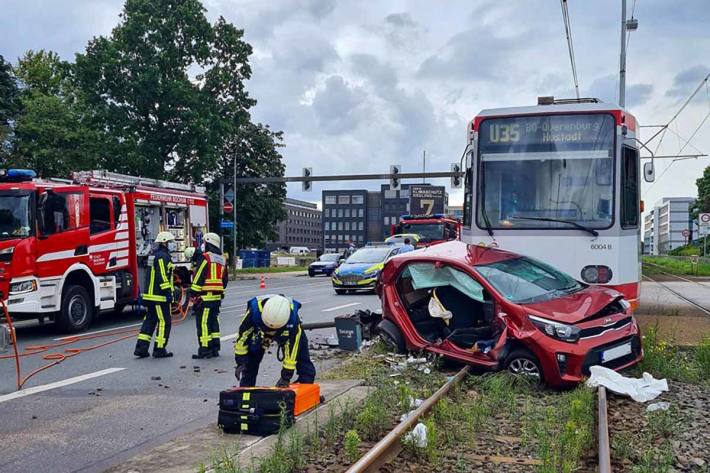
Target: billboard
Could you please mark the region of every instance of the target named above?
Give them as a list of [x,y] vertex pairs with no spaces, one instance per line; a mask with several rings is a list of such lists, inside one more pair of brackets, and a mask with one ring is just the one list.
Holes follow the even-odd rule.
[[410,185],[410,201],[409,212],[413,215],[421,215],[444,214],[446,209],[446,201],[447,197],[444,186],[418,185]]

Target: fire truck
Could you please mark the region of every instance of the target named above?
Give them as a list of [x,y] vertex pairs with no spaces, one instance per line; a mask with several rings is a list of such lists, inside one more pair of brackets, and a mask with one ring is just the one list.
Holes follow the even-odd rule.
[[416,246],[418,248],[453,240],[461,240],[461,221],[454,217],[441,214],[435,214],[431,215],[403,215],[398,224],[392,226],[391,235],[414,234],[419,236]]
[[33,319],[54,321],[64,332],[79,332],[85,330],[100,311],[122,311],[125,306],[138,300],[154,239],[159,232],[165,230],[173,233],[177,239],[171,249],[176,265],[189,266],[183,255],[184,247],[201,243],[201,235],[208,231],[208,201],[203,187],[124,175],[105,171],[75,172],[70,179],[38,179],[32,170],[0,170],[0,294],[14,320]]

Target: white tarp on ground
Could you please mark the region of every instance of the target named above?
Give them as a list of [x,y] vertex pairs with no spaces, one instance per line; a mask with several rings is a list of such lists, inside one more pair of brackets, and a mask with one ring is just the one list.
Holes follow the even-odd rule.
[[611,369],[600,366],[592,366],[590,369],[591,375],[586,384],[591,387],[604,386],[611,391],[618,394],[630,396],[634,400],[638,402],[645,402],[653,399],[660,395],[663,391],[668,391],[668,385],[666,379],[658,380],[648,373],[644,372],[641,378],[631,378],[625,377]]

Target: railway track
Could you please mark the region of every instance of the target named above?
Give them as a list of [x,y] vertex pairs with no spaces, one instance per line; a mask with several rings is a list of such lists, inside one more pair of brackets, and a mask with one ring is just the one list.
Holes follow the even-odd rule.
[[[470,371],[470,367],[466,366],[439,388],[433,395],[428,398],[414,411],[398,424],[347,469],[345,473],[370,473],[377,472],[398,457],[403,447],[401,439],[449,393],[453,388],[464,380]],[[598,416],[597,420],[598,428],[598,473],[611,473],[609,432],[607,417],[607,407],[606,392],[604,387],[599,387],[598,392]],[[511,466],[536,468],[543,464],[537,459],[503,455],[491,452],[491,454],[469,455],[465,457],[484,462],[492,467],[509,465]],[[498,436],[495,438],[521,440],[513,437]]]
[[[659,285],[669,292],[673,294],[680,299],[699,310],[705,314],[710,316],[710,309],[698,303],[687,297],[678,291],[672,288],[666,284],[651,277],[647,275],[643,275],[642,277],[647,280],[655,283]],[[664,274],[675,277],[685,282],[691,282],[701,286],[707,289],[710,289],[710,287],[697,281],[693,281],[670,273],[662,272]]]

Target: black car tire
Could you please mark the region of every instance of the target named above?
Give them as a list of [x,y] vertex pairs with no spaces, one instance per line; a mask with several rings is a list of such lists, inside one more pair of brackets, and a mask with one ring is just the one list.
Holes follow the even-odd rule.
[[544,374],[540,362],[534,354],[528,350],[523,348],[517,348],[508,355],[505,361],[505,369],[515,375],[522,375],[533,382],[536,385],[540,385],[544,383]]
[[387,345],[396,350],[396,353],[403,354],[407,353],[406,343],[400,329],[390,320],[384,319],[377,326],[377,332],[381,337],[385,343]]
[[313,278],[315,276],[314,273],[313,273],[309,271],[308,273],[309,277]]
[[342,295],[346,294],[347,291],[343,289],[335,289],[336,294],[338,295]]
[[56,319],[57,326],[64,332],[75,333],[83,331],[90,325],[94,317],[95,309],[94,302],[90,296],[89,291],[82,286],[78,285],[70,285],[63,291],[60,311]]

